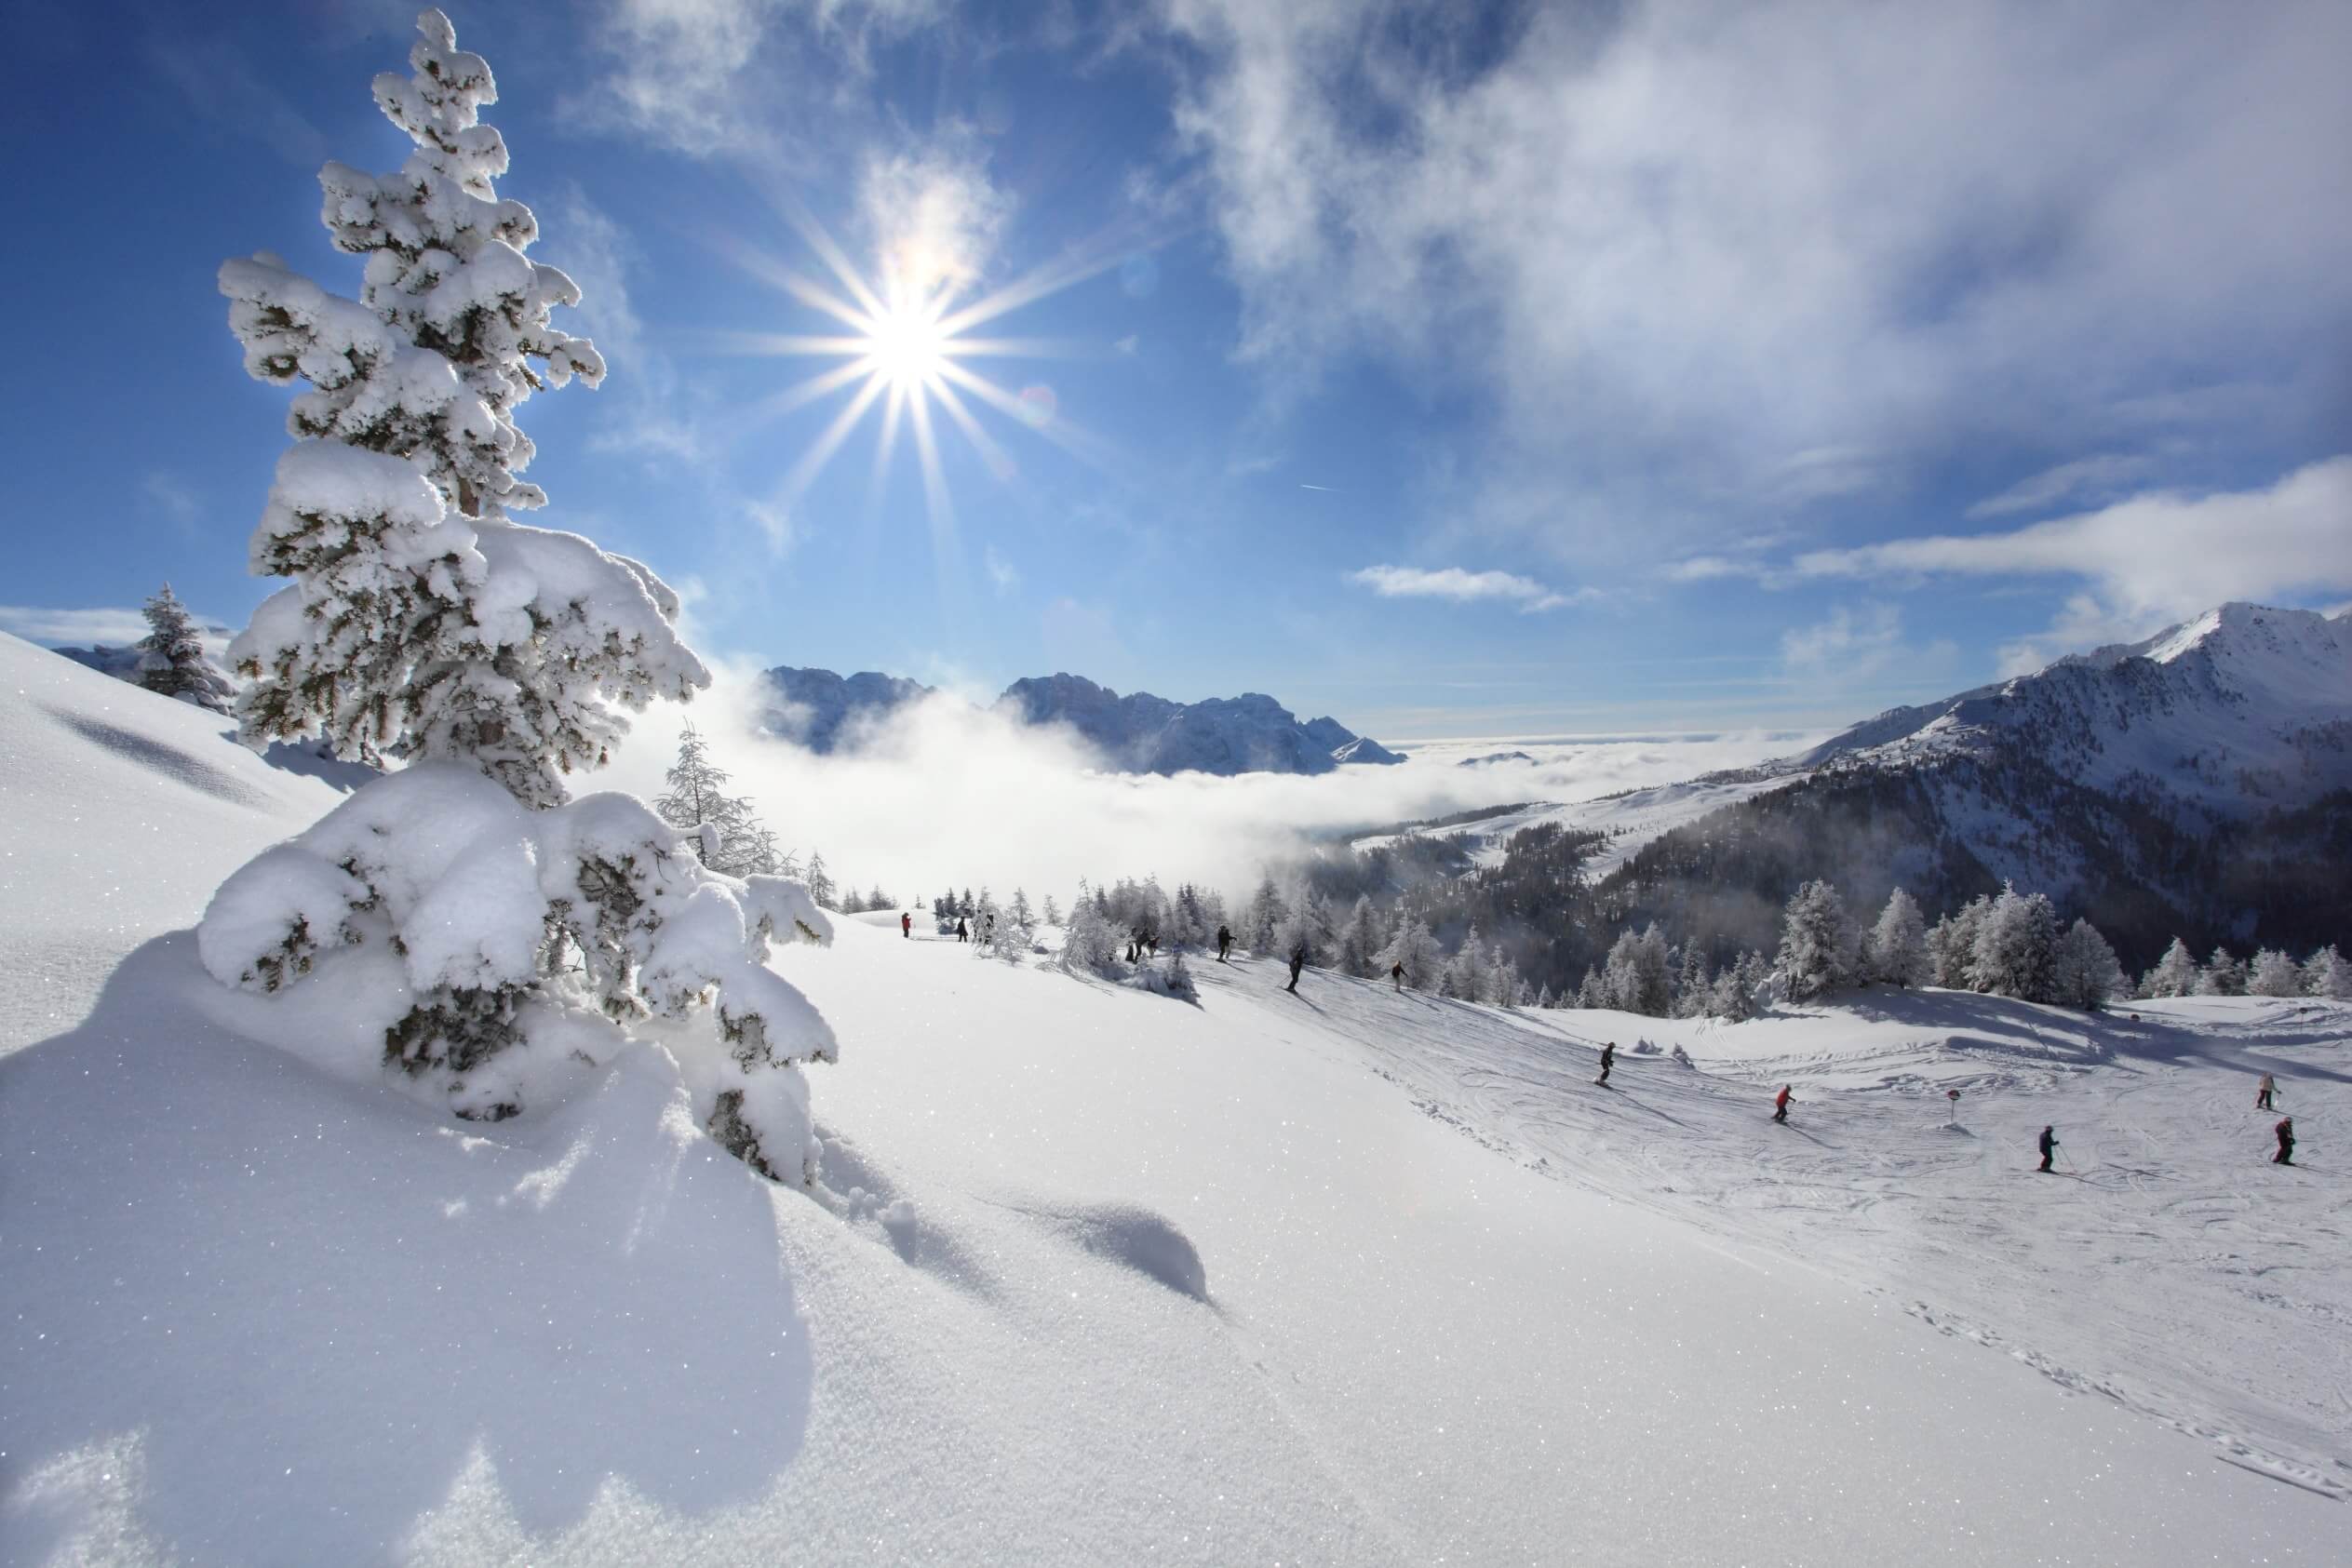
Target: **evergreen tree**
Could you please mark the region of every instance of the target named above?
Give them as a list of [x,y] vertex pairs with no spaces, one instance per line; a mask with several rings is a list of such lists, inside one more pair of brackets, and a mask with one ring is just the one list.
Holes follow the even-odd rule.
[[1049,894],[1044,897],[1042,905],[1042,921],[1049,926],[1060,926],[1063,922],[1061,914],[1053,896]]
[[1032,927],[1035,921],[1035,914],[1023,889],[1017,887],[1007,910],[1008,918],[1024,930]]
[[1867,975],[1871,980],[1905,986],[1927,985],[1934,974],[1925,924],[1917,904],[1905,890],[1896,888],[1866,940],[1864,948]]
[[2196,994],[2205,996],[2239,996],[2245,994],[2245,967],[2225,945],[2216,947],[2199,972]]
[[1375,956],[1382,945],[1378,925],[1368,895],[1359,894],[1337,944],[1337,965],[1344,972],[1358,978],[1369,978],[1375,975]]
[[1588,966],[1577,990],[1575,1005],[1579,1009],[1592,1010],[1606,1009],[1611,1005],[1606,982],[1598,969]]
[[2059,936],[2055,909],[2046,896],[2039,893],[2022,895],[2007,885],[1978,929],[1969,969],[1970,983],[1979,991],[2038,1002],[2054,1000],[2054,967]]
[[747,802],[723,790],[730,775],[710,759],[707,744],[690,722],[681,728],[679,758],[665,775],[669,788],[652,803],[662,820],[687,834],[703,865],[736,877],[774,873],[777,868],[773,837],[760,825]]
[[136,645],[141,653],[137,683],[148,690],[222,713],[231,712],[235,692],[231,683],[206,657],[200,637],[185,609],[168,582],[142,608],[151,633]]
[[1444,996],[1473,1002],[1488,1001],[1489,961],[1485,945],[1476,927],[1472,923],[1457,952],[1444,969],[1441,979],[1441,991]]
[[836,895],[835,882],[827,870],[821,851],[813,851],[807,867],[806,883],[811,896],[820,907],[830,908],[834,906]]
[[2265,948],[2257,951],[2246,988],[2251,995],[2280,998],[2303,995],[2304,978],[2300,968],[2285,951]]
[[1290,910],[1270,874],[1264,878],[1253,897],[1245,918],[1247,942],[1252,952],[1258,957],[1279,956],[1277,939]]
[[1375,956],[1376,973],[1385,976],[1394,965],[1403,964],[1404,984],[1425,990],[1442,972],[1446,957],[1420,919],[1408,918],[1400,925],[1394,938]]
[[1934,985],[1962,990],[1972,985],[1970,974],[1977,934],[1991,910],[1992,899],[1981,895],[1959,910],[1940,919],[1929,935],[1929,960]]
[[1681,951],[1674,982],[1672,1015],[1678,1018],[1700,1016],[1706,1012],[1711,996],[1712,984],[1702,949],[1696,941],[1686,942]]
[[2184,942],[2176,936],[2157,963],[2144,977],[2138,988],[2140,996],[2151,998],[2179,998],[2196,994],[2199,976],[2197,962]]
[[2314,953],[2303,967],[2304,994],[2315,998],[2340,1000],[2352,1000],[2352,962],[2348,962],[2340,955],[2336,946],[2332,944]]
[[222,264],[218,279],[250,375],[272,383],[311,382],[290,410],[292,435],[249,552],[257,573],[294,579],[262,605],[230,653],[250,682],[236,699],[241,730],[250,743],[320,735],[344,758],[448,759],[482,770],[529,807],[565,799],[564,773],[602,764],[625,724],[613,706],[638,711],[657,695],[684,701],[710,677],[676,634],[678,597],[642,564],[608,555],[576,535],[526,528],[507,516],[544,504],[544,493],[517,477],[534,455],[514,415],[535,390],[601,382],[606,367],[592,346],[550,325],[551,311],[580,300],[570,277],[523,257],[539,235],[530,208],[494,192],[508,157],[498,132],[477,122],[496,86],[479,56],[457,50],[447,17],[431,10],[420,17],[410,77],[378,76],[376,103],[416,147],[400,170],[378,178],[331,161],[321,170],[322,220],[342,252],[368,258],[358,302],[331,295],[267,252]]
[[1787,978],[1792,998],[1801,999],[1819,996],[1851,982],[1856,942],[1838,891],[1825,879],[1807,882],[1791,898],[1785,909],[1779,964]]

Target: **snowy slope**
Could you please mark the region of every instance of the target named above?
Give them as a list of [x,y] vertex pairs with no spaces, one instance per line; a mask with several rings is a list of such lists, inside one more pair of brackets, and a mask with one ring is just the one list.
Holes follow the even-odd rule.
[[119,956],[149,936],[192,924],[218,882],[253,854],[325,813],[361,772],[276,747],[268,762],[227,740],[234,724],[220,715],[154,695],[6,634],[0,634],[0,1054],[79,1020]]
[[[1585,875],[1596,878],[1608,874],[1657,837],[1723,808],[1796,783],[1798,776],[1758,771],[1743,771],[1638,789],[1572,803],[1545,802],[1511,810],[1433,832],[1460,840],[1474,864],[1488,866],[1501,864],[1508,839],[1526,828],[1555,823],[1573,829],[1608,833],[1611,840],[1584,863]],[[1353,848],[1365,851],[1394,840],[1393,833],[1353,839]]]
[[[46,995],[8,994],[0,1025],[49,1038],[0,1060],[0,1561],[2341,1561],[2345,1462],[2342,1186],[2320,1131],[2345,1108],[2342,1011],[2186,1004],[2139,1033],[1930,993],[1882,1009],[1688,1031],[1696,1068],[1627,1055],[1618,1094],[1591,1088],[1586,1014],[1508,1015],[1311,973],[1293,998],[1268,967],[1203,965],[1197,1008],[845,920],[835,947],[784,958],[843,1041],[842,1063],[812,1075],[829,1190],[813,1197],[764,1185],[702,1138],[649,1045],[560,1115],[467,1125],[254,1043],[256,1003],[205,978],[182,932],[137,945],[80,1026],[53,1035]],[[184,818],[192,776],[246,778],[230,742],[195,731],[173,765],[115,775],[124,746],[67,747],[128,690],[95,676],[9,708],[7,734],[40,737],[58,771],[7,774],[0,821],[99,789],[126,822]],[[15,861],[0,935],[14,950],[133,873],[199,904],[200,856]],[[2240,1106],[2255,1065],[2273,1065],[2312,1130],[2311,1171],[2270,1173]],[[2055,1118],[2089,1180],[2060,1188],[2021,1174],[2027,1125]],[[292,788],[228,820],[259,840],[304,826],[314,802]],[[1934,1131],[1937,1089],[1958,1074],[1976,1139]],[[141,942],[144,916],[77,927],[104,959]],[[1799,1077],[1799,1126],[1763,1123],[1762,1086]]]

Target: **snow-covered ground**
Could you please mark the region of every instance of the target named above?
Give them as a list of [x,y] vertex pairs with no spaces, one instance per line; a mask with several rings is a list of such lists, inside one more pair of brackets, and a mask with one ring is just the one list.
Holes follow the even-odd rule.
[[[1451,826],[1428,830],[1434,836],[1459,838],[1475,865],[1500,865],[1508,840],[1525,829],[1547,823],[1610,834],[1610,840],[1582,864],[1583,875],[1596,879],[1608,874],[1658,837],[1721,808],[1799,782],[1807,774],[1743,775],[1668,783],[1567,803],[1541,802]],[[1360,851],[1392,841],[1394,835],[1376,835],[1352,841]]]
[[[2342,1562],[2346,1479],[2345,1175],[2330,1157],[2352,1015],[2320,1004],[2174,1003],[2131,1025],[1931,992],[1724,1028],[1575,1013],[1510,1015],[1313,973],[1286,997],[1272,965],[1201,965],[1197,1007],[844,920],[835,945],[780,957],[839,1034],[843,1060],[812,1073],[828,1190],[813,1197],[763,1184],[701,1137],[649,1045],[558,1114],[461,1125],[390,1089],[349,1084],[239,1034],[242,999],[202,973],[182,922],[220,874],[172,828],[217,829],[183,763],[236,767],[210,731],[170,745],[178,711],[56,661],[117,703],[108,811],[155,822],[167,852],[109,848],[137,916],[92,919],[90,867],[34,843],[62,820],[27,791],[91,796],[77,771],[110,763],[55,740],[59,774],[5,778],[6,952],[87,942],[88,964],[0,995],[2,1039],[39,1039],[0,1060],[0,1558],[9,1561],[1507,1561]],[[2309,1170],[2269,1168],[2250,1080],[2267,1065],[2307,1125]],[[332,801],[294,797],[246,810],[257,838],[299,830]],[[2082,1179],[2030,1176],[2030,1133],[2054,1119]],[[1589,1035],[1625,1045],[1614,1092],[1593,1088]],[[49,690],[49,719],[87,737],[82,688]],[[1767,1085],[1796,1081],[1795,1126],[1764,1120]],[[1629,1051],[1639,1035],[1686,1042],[1693,1065]],[[1964,1087],[1959,1132],[1942,1128],[1947,1083]]]

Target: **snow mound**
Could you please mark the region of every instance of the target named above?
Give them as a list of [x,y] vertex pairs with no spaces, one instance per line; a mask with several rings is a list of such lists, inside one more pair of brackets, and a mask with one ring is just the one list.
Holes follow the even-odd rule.
[[1209,1300],[1205,1266],[1192,1241],[1178,1227],[1161,1213],[1135,1203],[1110,1203],[1022,1210],[1087,1252],[1122,1265],[1180,1294],[1205,1303]]

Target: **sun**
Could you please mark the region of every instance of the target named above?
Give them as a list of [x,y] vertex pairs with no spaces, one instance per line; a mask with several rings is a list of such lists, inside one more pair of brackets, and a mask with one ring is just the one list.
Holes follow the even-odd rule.
[[926,305],[898,303],[866,320],[863,334],[871,372],[895,391],[905,393],[926,387],[936,387],[954,350],[950,336],[942,330],[939,312]]

